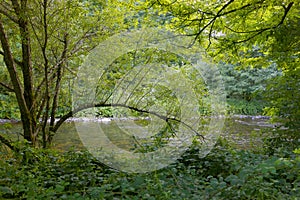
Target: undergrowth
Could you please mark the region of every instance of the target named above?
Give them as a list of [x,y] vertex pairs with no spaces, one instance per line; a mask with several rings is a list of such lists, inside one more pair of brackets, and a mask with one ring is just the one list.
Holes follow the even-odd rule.
[[[43,150],[24,147],[22,153],[11,155],[5,158],[1,155],[8,152],[1,152],[0,167],[0,198],[15,199],[196,199],[290,199],[295,200],[300,198],[300,150],[291,151],[282,158],[277,154],[256,153],[250,150],[233,149],[224,141],[220,140],[213,150],[204,158],[200,158],[198,145],[196,144],[187,151],[178,162],[158,171],[141,174],[130,174],[117,171],[102,164],[87,152],[82,151],[76,152],[72,151],[61,153],[54,150]],[[23,158],[26,153],[26,159]]]

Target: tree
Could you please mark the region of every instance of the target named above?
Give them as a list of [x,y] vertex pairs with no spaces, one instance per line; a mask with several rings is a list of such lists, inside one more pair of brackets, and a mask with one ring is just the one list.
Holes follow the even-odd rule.
[[[271,114],[276,114],[289,120],[297,123],[299,128],[299,98],[293,98],[299,96],[300,92],[298,88],[299,80],[299,46],[300,36],[299,32],[300,24],[299,14],[300,2],[298,1],[286,0],[282,1],[274,0],[267,1],[263,0],[239,0],[219,1],[215,0],[209,1],[181,1],[177,0],[173,1],[163,0],[158,1],[154,0],[152,1],[140,2],[141,7],[148,10],[157,10],[162,14],[172,16],[171,22],[167,26],[172,29],[177,29],[179,33],[194,38],[192,45],[198,43],[207,48],[208,51],[216,61],[225,61],[232,64],[242,64],[246,66],[264,67],[276,65],[283,73],[283,77],[279,80],[269,86],[274,89],[269,91],[269,97],[272,96],[272,105],[270,109],[277,112],[268,112]],[[271,94],[276,90],[276,95]],[[284,105],[289,104],[288,108]]]
[[[275,65],[267,68],[246,68],[242,66],[236,66],[228,64],[220,64],[219,68],[223,78],[227,95],[228,98],[243,99],[247,101],[250,101],[254,99],[258,100],[262,100],[262,94],[266,89],[267,84],[269,80],[275,77],[278,77],[282,74],[278,70]],[[240,70],[239,67],[243,67]]]
[[[9,75],[9,80],[1,80],[1,87],[7,91],[15,94],[20,112],[24,131],[24,138],[29,141],[35,146],[39,135],[42,131],[42,136],[43,146],[46,147],[47,142],[50,142],[52,137],[51,133],[54,129],[55,123],[55,119],[61,92],[61,85],[64,84],[66,76],[74,76],[78,65],[80,65],[83,56],[96,46],[98,42],[117,31],[123,28],[122,25],[123,14],[121,10],[114,12],[115,5],[108,1],[95,0],[90,3],[86,1],[35,0],[31,1],[23,0],[6,0],[0,2],[0,33],[1,49],[0,53],[3,57],[5,65]],[[48,119],[50,122],[48,127],[47,125]]]
[[[0,53],[3,57],[5,65],[9,74],[9,81],[5,80],[1,83],[2,88],[15,94],[20,111],[24,132],[24,138],[35,146],[39,143],[40,138],[44,148],[50,143],[53,135],[65,120],[84,110],[91,108],[118,107],[147,115],[151,115],[166,122],[165,126],[169,126],[168,130],[176,132],[171,123],[180,124],[193,133],[202,136],[191,125],[179,118],[184,112],[177,109],[184,101],[177,102],[174,94],[168,88],[157,86],[157,82],[142,88],[141,82],[145,77],[151,82],[154,77],[139,76],[145,72],[134,69],[140,63],[145,64],[154,57],[155,64],[167,60],[173,64],[180,60],[177,56],[163,51],[157,51],[160,47],[156,40],[163,36],[168,37],[170,33],[156,32],[152,37],[152,41],[139,41],[142,32],[132,34],[137,36],[131,38],[130,32],[115,36],[115,43],[125,40],[132,41],[116,48],[113,44],[104,42],[107,46],[100,56],[105,58],[99,59],[99,54],[90,54],[90,50],[94,49],[100,41],[125,28],[131,29],[134,25],[127,23],[124,19],[131,19],[122,13],[128,8],[119,2],[115,4],[109,1],[94,0],[90,1],[52,0],[19,1],[15,0],[0,2],[0,39],[2,49]],[[68,109],[56,122],[58,107],[64,100],[59,97],[66,95],[70,99],[63,88],[66,84],[69,76],[71,80],[77,77],[82,78],[78,82],[87,80],[88,85],[92,79],[92,87],[75,87],[73,94],[79,93],[79,97],[83,96],[83,100],[75,101],[75,107]],[[105,60],[110,60],[112,56],[117,55],[122,58],[123,54],[128,54],[128,60],[120,63],[113,67],[114,63],[104,63],[105,66],[100,66]],[[121,94],[129,95],[120,102],[110,102],[119,85],[125,88]],[[84,58],[88,54],[94,56],[88,58],[88,64],[83,66],[87,67],[83,75],[76,71]],[[141,42],[143,47],[147,49],[146,43],[154,44],[154,52],[135,49],[137,42]],[[133,78],[134,87],[126,87],[122,81],[128,78]],[[157,107],[154,103],[163,94],[167,95],[165,99],[161,98],[159,109],[150,110]],[[97,72],[105,69],[104,75],[112,75],[116,78],[106,78]],[[85,97],[89,97],[90,91],[97,94],[86,101]],[[160,76],[156,73],[162,69],[158,68],[149,74]],[[0,135],[0,140],[7,145],[7,140]],[[190,70],[186,75],[190,73],[196,78],[195,73]],[[185,112],[185,119],[189,120],[190,116]],[[134,61],[129,65],[125,63],[129,60]],[[152,94],[152,90],[158,92],[158,94]],[[196,113],[196,109],[193,108],[191,112]],[[125,76],[123,80],[118,74]],[[169,42],[165,37],[161,39]],[[178,86],[184,84],[183,80]],[[175,72],[180,74],[180,69]],[[125,49],[134,52],[126,52]],[[183,91],[188,89],[182,87]],[[104,68],[94,68],[99,66]],[[132,70],[128,74],[127,70]]]

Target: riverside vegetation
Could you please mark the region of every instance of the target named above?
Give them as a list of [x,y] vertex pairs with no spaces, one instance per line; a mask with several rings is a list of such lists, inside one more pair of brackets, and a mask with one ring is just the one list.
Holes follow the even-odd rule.
[[63,153],[53,150],[42,150],[22,145],[22,154],[10,154],[1,145],[0,190],[1,197],[7,199],[196,199],[295,199],[300,198],[300,150],[289,144],[284,147],[281,143],[267,142],[265,148],[258,151],[249,149],[245,150],[233,148],[224,140],[220,139],[213,150],[204,158],[199,158],[197,144],[193,145],[182,157],[178,162],[158,171],[141,174],[129,174],[116,171],[103,165],[93,158],[87,151],[70,151]]
[[[247,199],[300,199],[300,112],[299,21],[300,2],[290,0],[279,1],[241,0],[218,1],[214,0],[192,1],[144,0],[138,1],[68,0],[60,1],[41,0],[27,1],[3,0],[0,4],[0,56],[4,58],[0,62],[0,118],[23,121],[23,128],[19,139],[11,138],[12,134],[0,133],[0,199]],[[278,126],[259,133],[260,145],[254,144],[246,149],[235,146],[229,139],[220,137],[212,151],[204,158],[198,157],[202,145],[197,141],[174,163],[165,168],[152,172],[137,174],[124,173],[104,165],[84,149],[61,152],[50,144],[60,125],[55,119],[72,116],[72,88],[79,67],[91,50],[111,36],[121,32],[129,32],[146,27],[163,28],[188,37],[191,41],[191,46],[200,46],[210,58],[210,62],[218,63],[218,68],[224,80],[224,88],[227,94],[227,114],[266,115]],[[183,65],[188,64],[185,59],[172,53],[154,49],[129,52],[117,59],[109,67],[107,76],[99,83],[99,87],[104,94],[116,85],[125,73],[134,67],[151,61],[184,70]],[[205,83],[201,80],[193,79],[193,83],[200,96],[208,95]],[[107,117],[112,116],[115,108],[100,108],[95,115]],[[167,93],[168,99],[155,99],[165,105],[170,99],[176,109],[178,105],[171,93]],[[200,112],[205,115],[210,115],[211,109],[205,107]],[[162,87],[158,92],[169,92]],[[13,125],[7,122],[7,130]],[[162,144],[156,143],[158,149]]]

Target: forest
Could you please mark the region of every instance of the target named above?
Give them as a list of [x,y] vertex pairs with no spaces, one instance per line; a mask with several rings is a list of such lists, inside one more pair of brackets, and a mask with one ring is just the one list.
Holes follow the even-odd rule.
[[193,0],[41,0],[0,0],[0,199],[211,199],[300,199],[300,13],[300,1],[292,0]]

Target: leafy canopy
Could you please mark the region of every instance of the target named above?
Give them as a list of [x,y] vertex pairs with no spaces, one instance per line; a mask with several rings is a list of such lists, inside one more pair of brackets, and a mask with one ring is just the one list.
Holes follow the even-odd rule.
[[300,103],[299,92],[299,80],[300,68],[299,63],[300,35],[299,31],[300,27],[299,11],[300,5],[300,1],[282,0],[284,1],[272,0],[267,1],[261,0],[231,0],[227,1],[209,0],[198,1],[182,0],[177,0],[171,1],[167,0],[140,1],[141,8],[148,10],[148,14],[158,14],[161,16],[170,16],[164,25],[171,29],[176,30],[181,34],[193,37],[194,39],[191,45],[199,44],[207,48],[208,52],[217,62],[221,61],[246,66],[263,67],[276,66],[283,72],[283,76],[277,78],[269,84],[267,95],[268,99],[272,104],[267,110],[268,114],[281,117],[287,118],[292,121],[299,125],[299,109]]

